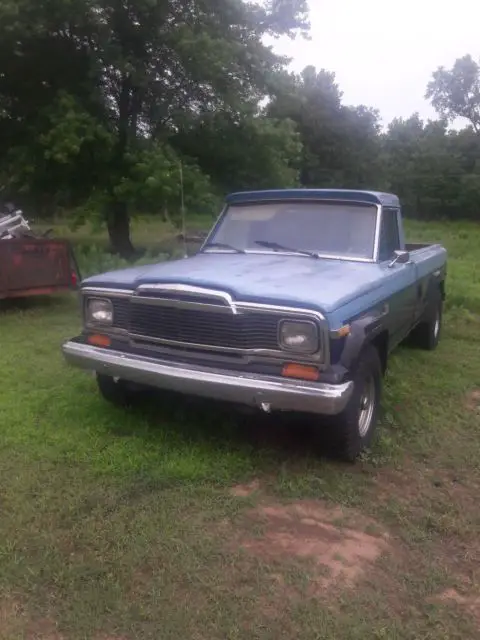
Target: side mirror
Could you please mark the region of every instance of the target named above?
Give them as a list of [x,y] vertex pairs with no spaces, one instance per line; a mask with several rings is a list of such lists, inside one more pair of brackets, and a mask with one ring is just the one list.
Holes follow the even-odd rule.
[[395,250],[394,252],[394,256],[393,260],[389,263],[388,267],[391,268],[395,266],[397,264],[407,264],[410,260],[410,255],[409,251]]

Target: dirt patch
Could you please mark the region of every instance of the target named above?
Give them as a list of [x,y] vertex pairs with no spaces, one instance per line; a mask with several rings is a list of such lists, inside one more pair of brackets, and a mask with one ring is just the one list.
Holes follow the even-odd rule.
[[324,590],[334,585],[351,586],[361,578],[372,564],[389,548],[388,537],[374,522],[367,520],[358,514],[338,507],[332,508],[320,502],[314,501],[305,501],[287,505],[262,505],[249,514],[262,525],[263,531],[259,537],[249,537],[241,541],[241,546],[249,552],[265,561],[274,561],[290,559],[299,559],[310,562],[312,593]]
[[40,618],[29,623],[27,629],[26,638],[29,640],[63,640],[64,636],[60,634],[54,621],[49,618]]
[[404,459],[401,468],[393,469],[386,468],[379,471],[372,477],[373,483],[370,495],[372,504],[387,508],[390,513],[390,526],[403,528],[402,523],[406,519],[420,531],[424,531],[430,536],[434,536],[439,554],[454,573],[470,571],[474,557],[480,558],[480,546],[478,532],[480,521],[478,513],[478,494],[480,490],[480,473],[460,468],[446,468],[418,463]]
[[150,589],[153,577],[152,565],[144,565],[137,568],[132,574],[130,581],[130,597],[133,601],[141,594]]
[[237,485],[231,489],[231,494],[236,497],[248,497],[260,490],[260,481],[256,479],[247,484],[241,484]]
[[474,619],[480,629],[480,596],[472,595],[463,595],[454,589],[448,589],[433,599],[432,602],[440,603],[453,604],[459,605],[460,607],[465,609]]
[[460,502],[463,511],[467,506],[467,502],[476,501],[480,484],[480,475],[471,473],[460,468],[440,468],[436,465],[429,466],[404,458],[399,468],[384,468],[372,475],[375,490],[372,494],[376,500],[385,503],[390,502],[393,496],[397,502],[410,506],[417,503],[424,503],[425,499],[436,501],[444,499],[450,504],[456,504]]
[[466,407],[472,412],[480,414],[480,389],[474,389],[467,394],[466,401]]
[[17,634],[23,628],[24,612],[20,604],[10,597],[2,597],[0,600],[0,640],[9,640]]
[[0,640],[10,640],[13,638],[21,637],[27,640],[64,640],[64,636],[59,633],[55,621],[48,617],[32,619],[22,605],[12,597],[8,596],[0,598]]

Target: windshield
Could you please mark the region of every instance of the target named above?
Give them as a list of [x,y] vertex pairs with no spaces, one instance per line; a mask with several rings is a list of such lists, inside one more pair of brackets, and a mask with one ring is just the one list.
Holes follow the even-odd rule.
[[215,243],[219,249],[221,245],[237,250],[257,252],[276,251],[298,251],[318,253],[322,256],[350,259],[373,259],[377,212],[377,208],[371,205],[316,202],[287,202],[270,203],[252,203],[229,206],[218,228],[206,246]]

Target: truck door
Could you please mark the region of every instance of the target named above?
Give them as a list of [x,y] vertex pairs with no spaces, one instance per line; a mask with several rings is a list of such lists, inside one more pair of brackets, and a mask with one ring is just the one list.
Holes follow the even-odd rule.
[[404,264],[397,263],[390,269],[388,265],[393,260],[395,250],[402,250],[399,228],[399,222],[400,210],[392,208],[383,208],[382,214],[379,244],[379,260],[385,269],[389,285],[393,293],[388,299],[389,309],[389,326],[391,347],[395,346],[407,336],[413,324],[417,300],[416,271],[416,265],[412,262]]

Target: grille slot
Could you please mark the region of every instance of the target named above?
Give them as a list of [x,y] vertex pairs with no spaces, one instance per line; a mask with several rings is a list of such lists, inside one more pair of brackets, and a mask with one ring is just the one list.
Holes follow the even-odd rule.
[[261,349],[278,350],[278,344],[277,340],[279,317],[275,315],[260,313],[253,313],[233,315],[212,311],[204,311],[193,309],[158,306],[148,306],[133,303],[130,307],[130,316],[129,333],[160,340],[167,340],[189,344],[206,345],[214,347],[240,349]]
[[111,298],[112,303],[113,307],[114,319],[114,327],[119,329],[128,330],[129,326],[130,306],[130,302],[128,298]]
[[[182,295],[182,302],[186,302],[187,306],[171,306],[131,302],[129,298],[112,298],[114,313],[114,327],[128,332],[137,345],[151,345],[165,341],[174,343],[178,346],[193,352],[196,346],[240,351],[255,349],[281,352],[278,342],[278,329],[280,321],[288,319],[299,321],[298,315],[291,313],[276,313],[252,311],[236,314],[225,312],[224,304],[217,304],[218,312],[211,305],[208,311],[197,308],[188,308],[188,303],[200,302],[201,296],[184,300]],[[203,301],[210,305],[214,299],[204,297]],[[171,300],[179,301],[178,295]]]

